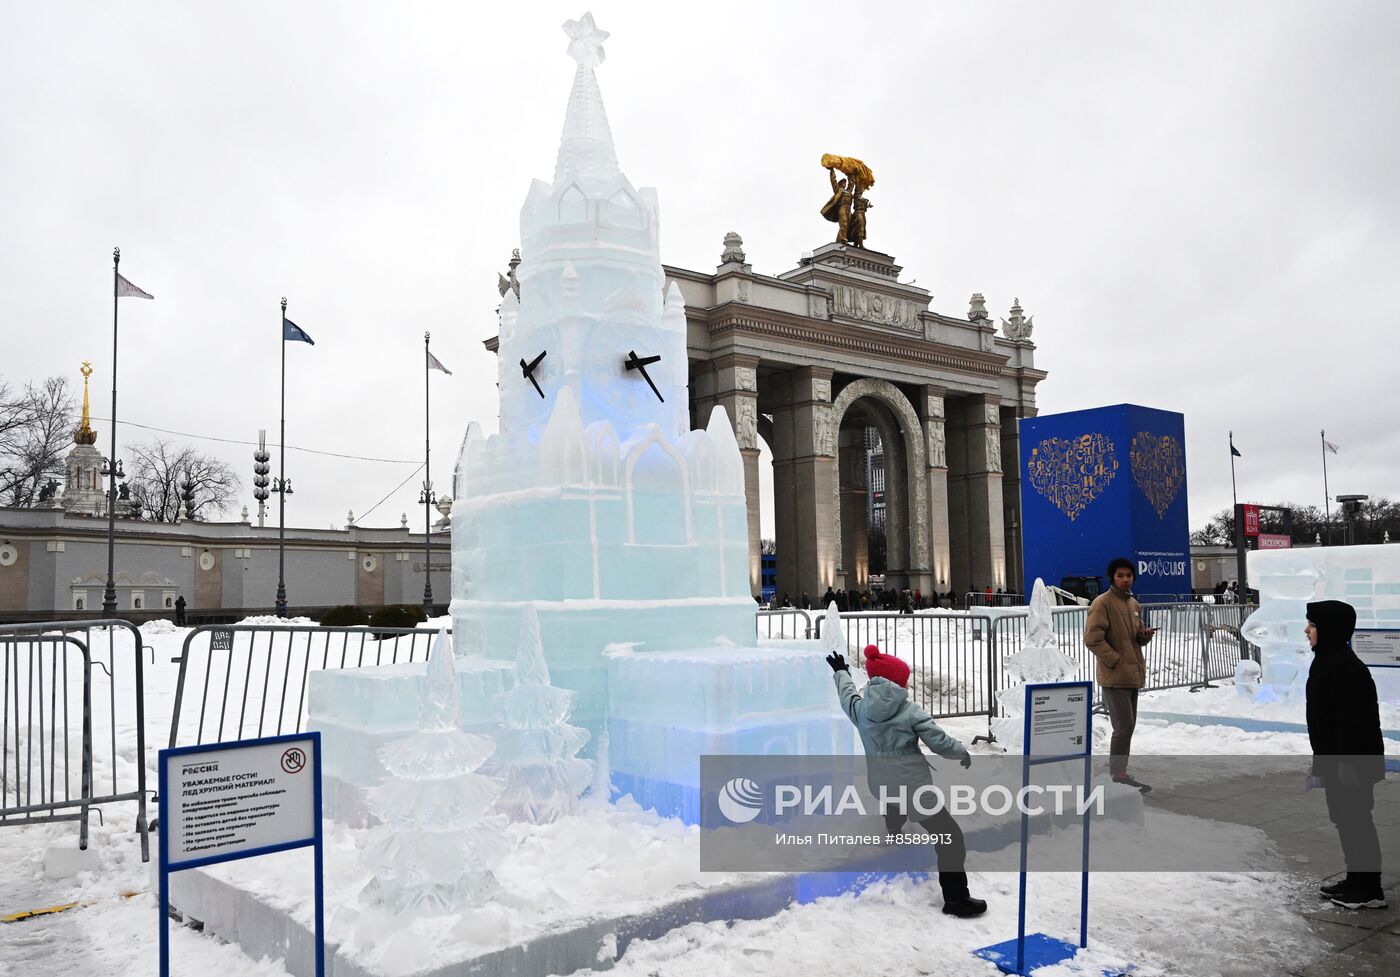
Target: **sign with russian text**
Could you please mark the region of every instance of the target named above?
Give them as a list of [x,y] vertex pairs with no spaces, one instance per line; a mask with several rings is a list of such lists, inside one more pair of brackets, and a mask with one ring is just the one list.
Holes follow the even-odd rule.
[[1358,658],[1369,666],[1381,666],[1400,667],[1400,630],[1392,629],[1359,629],[1354,632],[1351,645]]
[[1027,685],[1026,690],[1027,731],[1026,740],[1026,755],[1031,756],[1063,756],[1084,754],[1089,751],[1089,718],[1092,701],[1092,688],[1089,682],[1045,685]]
[[311,841],[315,833],[314,796],[317,774],[311,765],[312,745],[309,737],[299,741],[286,741],[170,756],[165,759],[169,820],[161,822],[170,835],[170,858],[172,868],[187,860],[224,856],[250,850]]
[[170,977],[169,913],[171,872],[306,847],[312,848],[315,932],[315,977],[324,975],[324,875],[320,778],[320,732],[307,732],[266,738],[174,748],[159,751],[159,874],[160,977]]

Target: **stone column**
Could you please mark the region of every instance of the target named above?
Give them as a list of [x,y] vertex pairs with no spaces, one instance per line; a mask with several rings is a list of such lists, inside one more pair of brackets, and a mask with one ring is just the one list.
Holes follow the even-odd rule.
[[831,370],[804,366],[785,375],[785,390],[774,413],[774,492],[777,539],[778,598],[785,593],[796,603],[803,592],[816,599],[835,583],[836,555],[835,551],[837,482],[835,464],[836,436],[831,398]]
[[949,507],[945,393],[940,387],[925,386],[918,404],[926,444],[927,516],[928,550],[930,557],[930,583],[922,590],[927,595],[932,590],[940,594],[946,593],[952,583],[952,569],[950,545]]
[[840,430],[838,459],[840,480],[840,529],[841,553],[839,589],[864,589],[868,586],[869,564],[869,487],[867,483],[867,463],[865,445],[865,428],[863,424],[853,424]]
[[761,591],[759,465],[757,368],[759,361],[757,357],[730,354],[713,360],[713,383],[708,397],[703,394],[692,398],[698,414],[703,408],[704,415],[696,419],[696,428],[706,427],[712,406],[723,406],[733,426],[743,460],[748,524],[748,547],[751,593],[757,596]]
[[1003,516],[1005,540],[1007,590],[1024,590],[1029,598],[1029,591],[1024,580],[1024,568],[1022,544],[1021,503],[1021,470],[1018,420],[1021,412],[1018,408],[1002,406],[1001,411],[1001,439]]
[[1006,588],[1006,568],[1002,478],[1002,455],[999,400],[991,394],[967,398],[964,412],[966,464],[965,488],[968,541],[968,567],[971,578],[971,589],[982,589],[989,584],[994,588]]

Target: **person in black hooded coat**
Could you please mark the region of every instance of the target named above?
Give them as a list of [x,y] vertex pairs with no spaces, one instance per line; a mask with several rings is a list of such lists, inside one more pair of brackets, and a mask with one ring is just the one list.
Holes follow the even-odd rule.
[[1372,815],[1375,784],[1385,779],[1384,754],[1376,687],[1370,672],[1349,645],[1357,623],[1354,607],[1343,602],[1330,600],[1307,604],[1307,637],[1315,653],[1306,684],[1306,719],[1313,756],[1312,774],[1324,787],[1329,816],[1337,828],[1348,872],[1344,881],[1321,887],[1321,894],[1348,908],[1387,908],[1381,881],[1381,851]]

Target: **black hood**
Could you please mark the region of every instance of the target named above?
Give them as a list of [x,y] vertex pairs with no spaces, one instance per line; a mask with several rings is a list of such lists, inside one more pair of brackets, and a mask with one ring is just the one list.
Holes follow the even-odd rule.
[[1354,632],[1357,618],[1355,609],[1349,604],[1334,600],[1307,603],[1306,610],[1307,620],[1313,623],[1318,633],[1317,647],[1347,646]]

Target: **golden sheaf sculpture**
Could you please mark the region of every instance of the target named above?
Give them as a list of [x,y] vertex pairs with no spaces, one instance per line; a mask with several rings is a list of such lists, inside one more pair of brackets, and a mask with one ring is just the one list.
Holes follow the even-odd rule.
[[1031,452],[1027,462],[1027,475],[1032,487],[1072,521],[1106,490],[1115,477],[1119,465],[1113,441],[1106,435],[1099,433],[1087,433],[1071,440],[1056,438],[1042,440]]
[[1177,496],[1185,480],[1184,450],[1180,440],[1170,435],[1155,435],[1148,432],[1139,432],[1133,437],[1130,449],[1130,463],[1134,480],[1161,519]]
[[[866,213],[873,204],[863,195],[875,182],[874,174],[864,162],[853,157],[845,157],[832,154],[822,154],[821,165],[828,170],[832,194],[819,211],[825,219],[838,224],[837,242],[863,248],[866,235]],[[841,171],[844,178],[837,180],[836,172]]]

